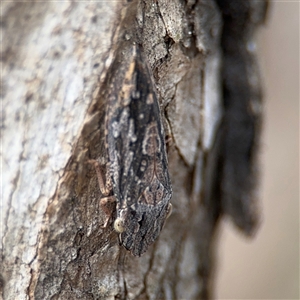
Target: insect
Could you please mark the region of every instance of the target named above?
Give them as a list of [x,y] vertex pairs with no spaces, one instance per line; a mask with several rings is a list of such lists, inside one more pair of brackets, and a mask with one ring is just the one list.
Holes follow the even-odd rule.
[[[108,162],[106,170],[106,182],[104,182],[100,169],[96,167],[101,192],[106,197],[101,200],[102,205],[116,201],[117,218],[114,222],[114,228],[119,234],[120,243],[135,256],[141,256],[158,237],[167,217],[171,211],[170,199],[172,195],[172,191],[168,167],[165,143],[165,138],[160,109],[148,67],[142,53],[140,46],[136,45],[131,45],[128,51],[119,52],[111,66],[105,84],[108,88],[103,94],[107,102],[105,133]],[[104,227],[109,222],[107,218]]]

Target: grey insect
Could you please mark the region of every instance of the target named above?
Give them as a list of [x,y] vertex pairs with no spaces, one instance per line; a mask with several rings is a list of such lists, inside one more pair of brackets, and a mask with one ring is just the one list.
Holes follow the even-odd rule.
[[[108,159],[105,182],[99,167],[96,166],[101,192],[105,197],[100,201],[103,207],[115,200],[117,217],[114,222],[114,228],[119,234],[120,243],[135,256],[139,256],[145,252],[152,243],[156,240],[160,233],[167,217],[171,211],[170,199],[172,195],[172,191],[168,167],[165,142],[165,137],[160,110],[150,72],[140,46],[132,45],[127,50],[119,51],[108,73],[105,85],[110,88],[102,93],[107,104],[106,117],[106,144]],[[105,227],[109,220],[109,216],[104,225]]]

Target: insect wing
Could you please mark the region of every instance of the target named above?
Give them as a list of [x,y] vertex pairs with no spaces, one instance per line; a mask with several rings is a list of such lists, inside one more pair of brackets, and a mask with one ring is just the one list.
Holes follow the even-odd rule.
[[108,107],[107,136],[108,151],[113,184],[114,193],[117,199],[117,208],[118,220],[122,220],[124,229],[120,235],[121,243],[135,255],[140,255],[147,250],[148,246],[155,241],[161,230],[168,212],[169,202],[172,192],[168,169],[165,145],[165,139],[159,106],[149,70],[138,48],[133,51],[134,55],[133,61],[127,64],[128,68],[121,80],[122,85],[117,96],[118,100],[114,99]]

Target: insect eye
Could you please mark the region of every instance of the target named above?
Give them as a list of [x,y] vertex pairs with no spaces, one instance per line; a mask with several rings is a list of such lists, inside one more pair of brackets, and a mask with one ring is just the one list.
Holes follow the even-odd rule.
[[116,232],[120,233],[124,232],[125,229],[123,220],[121,218],[117,218],[114,223],[114,228]]

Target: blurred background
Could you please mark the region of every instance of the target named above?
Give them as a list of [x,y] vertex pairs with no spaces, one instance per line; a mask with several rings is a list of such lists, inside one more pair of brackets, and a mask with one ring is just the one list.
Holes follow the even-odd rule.
[[262,174],[261,195],[262,223],[254,239],[245,239],[229,222],[225,220],[221,230],[217,258],[217,284],[215,288],[217,299],[299,299],[299,83],[299,25],[300,1],[274,1],[270,5],[266,26],[259,32],[258,41],[262,74],[264,78],[265,94],[265,114],[261,153],[261,168]]

